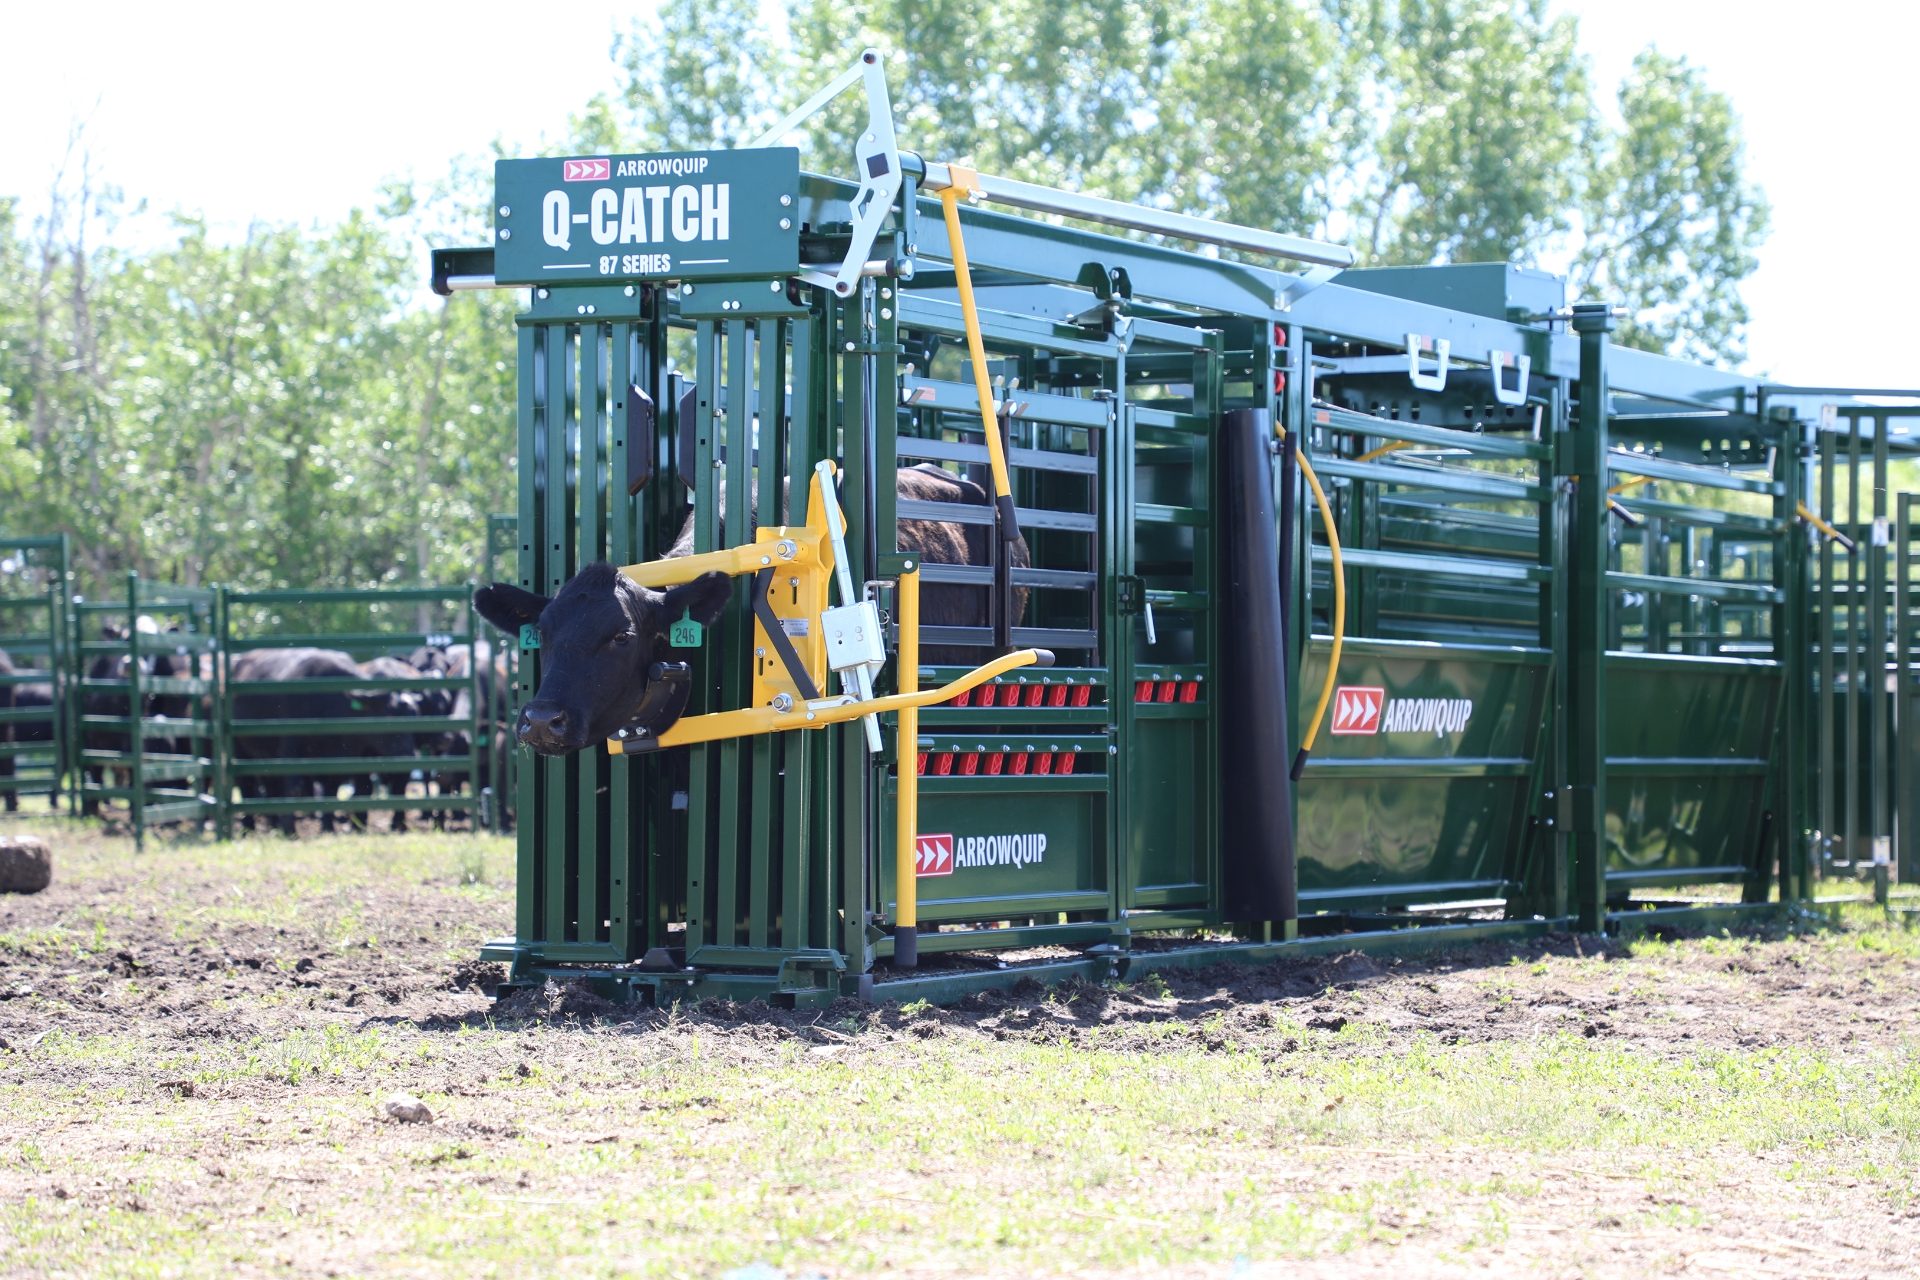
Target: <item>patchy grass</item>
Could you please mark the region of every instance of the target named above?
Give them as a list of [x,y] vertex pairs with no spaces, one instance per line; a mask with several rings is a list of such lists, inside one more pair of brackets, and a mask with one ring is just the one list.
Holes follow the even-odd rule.
[[[1424,962],[1327,962],[1233,975],[1147,975],[1123,990],[1077,988],[969,1003],[799,1015],[707,1008],[588,1021],[505,1021],[485,997],[452,981],[483,935],[510,927],[511,845],[462,835],[151,845],[145,855],[83,827],[52,824],[58,882],[46,896],[0,904],[0,989],[29,991],[0,1003],[0,1273],[11,1275],[291,1274],[705,1276],[761,1261],[791,1274],[1402,1275],[1465,1270],[1623,1276],[1691,1267],[1726,1273],[1912,1273],[1920,1231],[1920,1055],[1916,1055],[1917,932],[1852,909],[1826,933],[1523,948]],[[379,1104],[400,1090],[431,1106],[432,1124],[392,1124]]]

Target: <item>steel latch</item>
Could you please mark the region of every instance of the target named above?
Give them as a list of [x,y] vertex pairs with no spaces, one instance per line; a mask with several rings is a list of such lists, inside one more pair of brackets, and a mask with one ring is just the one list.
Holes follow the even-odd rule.
[[[1527,398],[1531,368],[1531,357],[1523,354],[1517,355],[1496,350],[1489,353],[1489,359],[1494,399],[1501,404],[1511,406],[1523,406]],[[1506,386],[1506,371],[1510,368],[1515,370],[1515,381],[1512,387]],[[1444,383],[1444,354],[1442,360],[1442,380]]]
[[[1416,389],[1438,392],[1445,389],[1450,359],[1450,339],[1444,337],[1435,339],[1409,332],[1406,339],[1410,381]],[[1422,371],[1422,355],[1430,351],[1434,353],[1436,364],[1432,370]]]

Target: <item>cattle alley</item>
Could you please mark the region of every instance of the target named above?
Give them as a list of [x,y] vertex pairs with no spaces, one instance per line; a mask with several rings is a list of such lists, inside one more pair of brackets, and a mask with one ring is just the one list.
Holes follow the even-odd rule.
[[[0,899],[0,1265],[8,1275],[285,1272],[304,1275],[719,1274],[757,1261],[796,1274],[1095,1274],[1152,1266],[1179,1276],[1444,1274],[1481,1268],[1605,1276],[1684,1268],[1736,1274],[1912,1274],[1920,1228],[1920,1070],[1914,1059],[1920,939],[1867,915],[1807,936],[1626,943],[1559,937],[1399,961],[1353,955],[1093,987],[978,995],[955,1009],[837,1006],[801,1012],[712,1004],[670,1012],[607,1006],[583,991],[554,988],[493,1003],[473,951],[514,909],[510,840],[413,834],[149,844],[145,854],[85,823],[36,818],[8,826],[43,833],[56,846],[56,884],[38,897]],[[397,1090],[427,1102],[431,1124],[396,1124],[379,1108]]]

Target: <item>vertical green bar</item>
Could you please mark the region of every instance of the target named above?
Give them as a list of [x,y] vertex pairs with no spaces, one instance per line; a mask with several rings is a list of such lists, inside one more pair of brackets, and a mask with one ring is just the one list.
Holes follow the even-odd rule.
[[[753,401],[755,391],[752,333],[746,321],[738,318],[725,328],[722,382],[725,394],[725,521],[723,547],[751,542],[756,522],[754,480],[755,452]],[[760,852],[749,847],[747,823],[743,823],[742,798],[752,755],[745,740],[735,738],[719,743],[718,843],[714,852],[716,917],[712,922],[716,944],[737,944],[736,928],[743,914],[739,884],[741,863],[755,859]],[[751,590],[750,577],[735,581],[733,618],[738,620],[710,645],[708,661],[718,664],[722,709],[731,710],[747,705],[753,633],[750,608],[744,603]]]
[[[1832,860],[1836,827],[1835,790],[1838,781],[1835,761],[1837,722],[1835,647],[1837,643],[1835,557],[1835,542],[1823,537],[1820,542],[1819,625],[1819,683],[1818,688],[1819,746],[1815,772],[1819,788],[1818,805],[1820,836],[1817,872],[1824,876]],[[1830,521],[1837,513],[1835,502],[1835,443],[1832,431],[1819,431],[1820,514]]]
[[[749,946],[769,946],[774,909],[770,894],[775,865],[784,866],[786,852],[775,798],[778,746],[772,734],[751,739],[752,797],[752,823],[749,844],[750,869],[748,906]],[[755,477],[761,496],[758,520],[770,525],[782,523],[781,498],[785,408],[784,382],[785,325],[775,318],[756,321],[758,369],[758,432],[755,444]]]
[[[578,367],[576,499],[575,508],[577,534],[571,568],[604,558],[607,521],[604,494],[607,484],[604,450],[608,422],[606,386],[609,328],[604,322],[592,321],[579,328]],[[606,865],[599,814],[600,782],[608,757],[601,744],[591,743],[575,756],[573,805],[579,818],[575,846],[578,940],[583,943],[599,940],[604,914],[601,888]]]
[[1875,900],[1884,906],[1888,900],[1892,828],[1887,771],[1890,761],[1888,684],[1887,680],[1889,581],[1887,519],[1889,417],[1883,412],[1872,415],[1872,523],[1867,542],[1867,590],[1864,599],[1868,614],[1864,691],[1869,719],[1870,761],[1865,773],[1868,789]]
[[1608,529],[1607,518],[1609,396],[1606,373],[1607,336],[1613,329],[1611,310],[1605,303],[1575,306],[1571,325],[1580,338],[1579,405],[1568,438],[1565,470],[1575,475],[1568,601],[1570,643],[1569,760],[1575,905],[1579,930],[1600,933],[1605,923],[1607,857],[1606,820],[1606,673]]
[[[858,351],[865,337],[863,318],[872,296],[865,285],[857,296],[835,304],[837,354],[841,356],[839,414],[841,455],[846,469],[839,502],[847,525],[845,541],[850,557],[858,557],[869,544],[866,524],[872,471],[869,428],[873,411],[868,360]],[[872,818],[869,811],[867,746],[863,729],[856,723],[826,730],[838,751],[842,800],[836,836],[840,853],[840,894],[842,949],[851,970],[865,971],[865,919],[869,898],[864,872]],[[850,568],[855,582],[863,581],[865,564],[857,560]]]
[[1845,637],[1845,730],[1841,827],[1844,832],[1844,856],[1853,876],[1858,877],[1862,860],[1859,836],[1860,705],[1863,693],[1862,614],[1865,583],[1862,574],[1863,563],[1860,491],[1861,467],[1861,421],[1858,412],[1848,413],[1849,434],[1847,452],[1848,496],[1848,518],[1846,528],[1856,544],[1848,554],[1846,590],[1847,607]]
[[[541,487],[544,479],[542,397],[547,328],[523,316],[518,329],[516,430],[518,435],[517,578],[522,589],[540,591],[545,577],[542,568],[545,530]],[[516,768],[516,939],[524,945],[541,937],[540,894],[544,884],[540,857],[544,828],[539,782],[540,766],[531,759]],[[508,750],[515,750],[513,732],[518,707],[529,701],[539,668],[539,651],[519,652],[520,637],[507,632],[500,641],[516,650],[516,681],[506,713]]]
[[[630,451],[651,449],[651,441],[630,439],[627,426],[632,420],[630,398],[643,377],[635,363],[638,334],[637,317],[612,326],[609,348],[608,396],[610,403],[607,502],[610,512],[606,555],[616,567],[638,562],[633,546],[633,507],[644,500],[625,494]],[[635,959],[634,902],[637,831],[630,812],[634,765],[626,756],[606,758],[608,815],[605,839],[608,899],[605,908],[609,923],[609,941],[622,961]]]
[[[689,465],[694,479],[694,550],[697,554],[721,548],[714,462],[721,450],[714,426],[716,406],[720,403],[719,383],[724,365],[717,348],[721,336],[717,322],[704,319],[697,321],[695,418],[691,433],[695,453]],[[718,748],[712,744],[690,748],[687,862],[688,892],[685,948],[690,956],[713,939],[707,906],[716,857],[712,788]],[[714,672],[709,665],[698,674],[690,713],[717,711],[708,692],[714,686]],[[718,647],[711,643],[695,657],[702,664],[711,663]]]
[[143,691],[141,675],[141,633],[138,623],[138,574],[130,571],[127,578],[128,720],[127,754],[130,767],[130,793],[127,800],[137,851],[144,847],[146,798],[143,723]]
[[1903,885],[1920,880],[1920,762],[1916,762],[1916,739],[1920,737],[1920,726],[1912,725],[1911,718],[1920,707],[1920,688],[1914,665],[1920,658],[1920,646],[1915,646],[1912,559],[1914,547],[1914,511],[1917,495],[1910,492],[1899,494],[1897,513],[1895,624],[1892,655],[1897,670],[1896,737],[1896,762],[1895,825],[1901,841],[1897,873]]
[[[814,848],[813,801],[817,776],[812,767],[820,748],[819,734],[779,734],[778,745],[783,765],[782,795],[785,862],[784,866],[781,945],[792,948],[816,945],[816,935],[811,923]],[[818,385],[816,361],[818,318],[810,317],[789,326],[791,346],[792,397],[785,440],[784,469],[790,480],[788,520],[796,524],[805,520],[816,437],[820,434],[819,420],[825,400]]]
[[1806,637],[1810,621],[1805,553],[1808,542],[1796,516],[1803,495],[1806,467],[1804,432],[1797,419],[1787,418],[1780,426],[1774,477],[1783,489],[1774,504],[1772,583],[1783,599],[1773,610],[1771,630],[1774,656],[1782,672],[1783,698],[1774,788],[1778,806],[1776,824],[1779,871],[1779,899],[1785,903],[1810,897],[1807,876],[1808,695],[1812,684],[1811,653]]
[[215,679],[209,711],[215,804],[214,816],[218,838],[224,841],[232,839],[232,797],[233,793],[231,717],[232,689],[229,644],[229,612],[226,586],[215,588],[212,618],[213,646],[212,663]]

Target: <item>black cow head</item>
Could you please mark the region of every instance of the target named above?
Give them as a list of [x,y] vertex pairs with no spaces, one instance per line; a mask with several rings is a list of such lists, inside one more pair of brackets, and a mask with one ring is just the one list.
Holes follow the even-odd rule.
[[[551,599],[502,582],[479,589],[474,600],[479,614],[494,626],[515,636],[525,624],[535,624],[539,631],[542,679],[534,698],[522,709],[516,728],[516,739],[543,755],[567,754],[604,739],[631,721],[647,690],[652,665],[674,657],[668,645],[668,629],[685,615],[706,626],[716,622],[732,592],[728,576],[711,572],[687,584],[662,592],[638,586],[605,562],[584,567]],[[644,726],[656,734],[668,726],[662,723]]]

